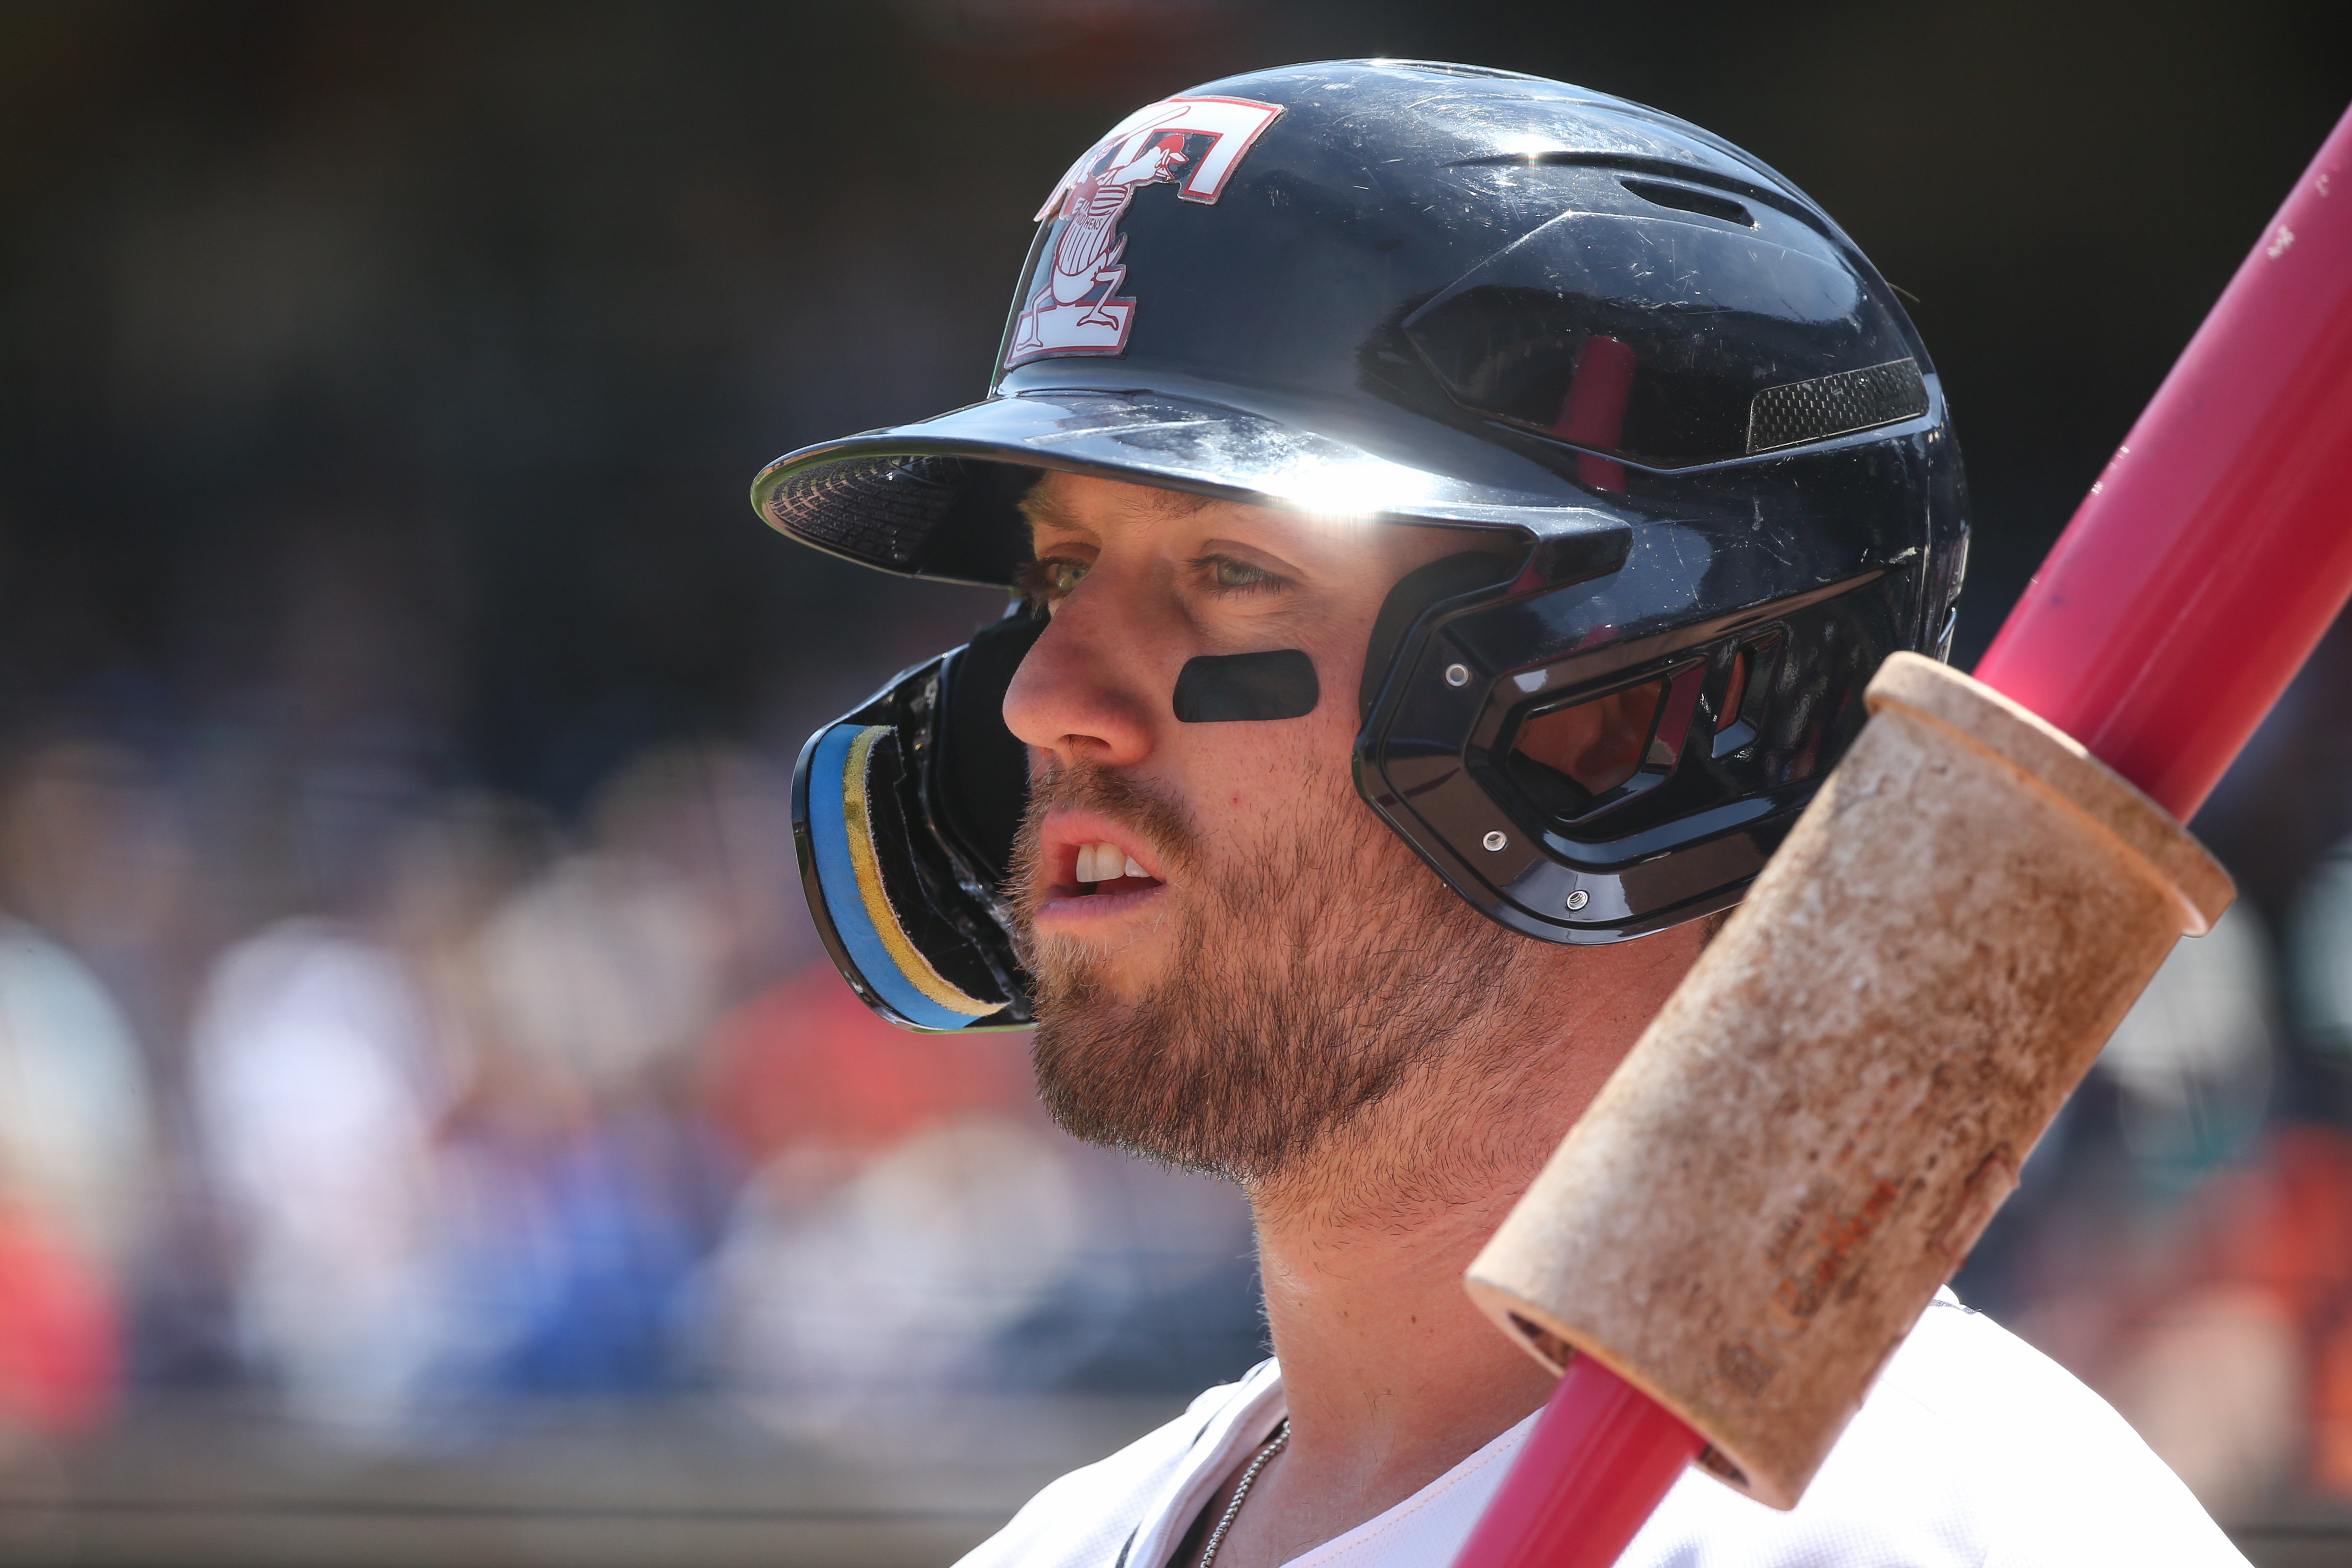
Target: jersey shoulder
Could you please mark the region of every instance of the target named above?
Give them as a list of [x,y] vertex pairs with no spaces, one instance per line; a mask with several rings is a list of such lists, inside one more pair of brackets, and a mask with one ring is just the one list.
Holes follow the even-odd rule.
[[2168,1564],[2242,1564],[2244,1560],[2186,1487],[2110,1405],[2048,1356],[1944,1292],[1891,1363],[1857,1423],[1873,1468],[1896,1464],[1895,1448],[1909,1440],[1964,1478],[1962,1503],[1983,1543],[1986,1568],[2102,1560]]
[[2136,1568],[2244,1568],[2244,1561],[2183,1485],[2109,1405],[2053,1361],[1943,1291],[1894,1357],[1794,1510],[1772,1510],[1694,1468],[1680,1480],[1623,1558],[1624,1568],[1808,1568],[1823,1563],[1906,1568],[2080,1568],[2086,1563],[2132,1563]]
[[1207,1389],[1179,1416],[1099,1461],[1070,1472],[1044,1488],[1001,1531],[959,1562],[959,1568],[1124,1568],[1138,1536],[1155,1525],[1179,1485],[1198,1468],[1202,1457],[1236,1414],[1258,1401],[1279,1377],[1273,1361],[1255,1366],[1239,1381]]
[[[2137,1568],[2243,1568],[2244,1561],[2185,1487],[2108,1405],[2053,1361],[1942,1291],[1892,1360],[1795,1510],[1776,1512],[1693,1470],[1677,1486],[1629,1558],[1655,1563],[1703,1560],[1715,1568],[1786,1568],[1829,1562],[1926,1568],[2079,1568],[2085,1563],[2133,1563]],[[1706,1542],[1697,1560],[1675,1556],[1677,1548]]]

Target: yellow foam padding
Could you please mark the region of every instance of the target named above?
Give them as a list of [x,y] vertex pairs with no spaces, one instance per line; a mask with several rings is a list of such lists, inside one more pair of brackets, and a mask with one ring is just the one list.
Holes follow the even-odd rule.
[[872,840],[873,829],[867,805],[868,766],[873,745],[891,731],[888,726],[867,726],[854,739],[847,753],[844,782],[845,821],[848,848],[861,899],[873,926],[891,959],[909,981],[929,999],[948,1010],[969,1016],[983,1016],[1000,1011],[1001,1004],[976,1000],[940,975],[907,936],[889,900]]

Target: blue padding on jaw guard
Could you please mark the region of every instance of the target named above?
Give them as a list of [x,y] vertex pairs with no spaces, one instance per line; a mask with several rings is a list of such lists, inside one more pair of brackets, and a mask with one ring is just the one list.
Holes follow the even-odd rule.
[[[926,1029],[955,1032],[980,1021],[977,1017],[951,1010],[930,998],[893,958],[869,911],[866,890],[860,886],[851,846],[845,803],[852,750],[865,725],[844,723],[835,725],[819,742],[811,763],[807,799],[810,836],[820,888],[835,931],[864,980],[887,1005],[910,1023]],[[887,910],[887,896],[877,900]]]

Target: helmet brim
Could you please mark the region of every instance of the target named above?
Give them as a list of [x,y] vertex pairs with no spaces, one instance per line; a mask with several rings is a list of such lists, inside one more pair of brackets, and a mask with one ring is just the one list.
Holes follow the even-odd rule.
[[1007,393],[935,417],[803,447],[770,463],[753,481],[751,501],[765,521],[802,542],[868,566],[902,574],[1007,586],[1030,552],[1017,501],[1040,469],[1086,474],[1335,518],[1513,531],[1533,539],[1588,530],[1609,511],[1574,498],[1480,482],[1401,463],[1360,446],[1235,407],[1151,391],[1055,388]]

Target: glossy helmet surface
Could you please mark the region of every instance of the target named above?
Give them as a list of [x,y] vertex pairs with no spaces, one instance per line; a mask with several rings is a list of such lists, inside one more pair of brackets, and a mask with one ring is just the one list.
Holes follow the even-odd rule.
[[[1967,542],[1961,466],[1937,376],[1891,289],[1828,216],[1773,170],[1703,130],[1628,101],[1531,77],[1443,64],[1370,60],[1306,65],[1228,78],[1139,110],[1086,152],[1045,203],[985,399],[934,418],[803,448],[761,471],[752,500],[773,527],[828,552],[898,574],[1008,585],[1029,552],[1016,500],[1040,469],[1069,470],[1328,515],[1460,527],[1518,540],[1517,566],[1470,551],[1412,575],[1392,595],[1371,639],[1354,765],[1362,796],[1462,897],[1512,929],[1555,942],[1611,942],[1734,903],[1863,721],[1862,685],[1892,650],[1947,651]],[[1024,783],[995,709],[1035,625],[1018,612],[978,643],[911,673],[851,718],[884,782],[860,786],[836,725],[803,755],[801,797],[895,791],[895,826],[866,820],[875,875],[851,889],[846,856],[802,809],[804,877],[836,957],[867,1000],[918,1027],[1019,1023],[1028,1015],[997,889]],[[1640,742],[1600,756],[1579,739],[1603,710]],[[935,959],[930,976],[876,975],[910,951]],[[950,707],[969,773],[937,759]],[[946,1007],[930,992],[952,969],[971,988]],[[844,939],[841,914],[898,937]]]

